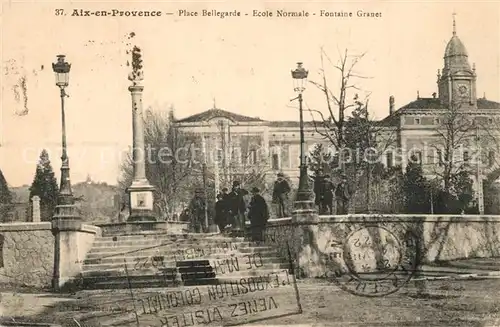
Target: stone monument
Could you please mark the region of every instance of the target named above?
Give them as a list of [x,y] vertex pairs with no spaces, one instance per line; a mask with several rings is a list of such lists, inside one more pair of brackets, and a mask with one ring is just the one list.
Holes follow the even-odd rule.
[[143,78],[141,50],[135,45],[132,51],[132,71],[127,78],[133,83],[128,89],[131,93],[132,101],[133,141],[133,182],[127,190],[129,196],[129,200],[130,215],[128,219],[129,222],[154,222],[157,220],[153,210],[153,194],[154,188],[147,179],[145,166],[146,162],[144,136],[143,112],[142,103],[142,94],[144,87],[142,83]]

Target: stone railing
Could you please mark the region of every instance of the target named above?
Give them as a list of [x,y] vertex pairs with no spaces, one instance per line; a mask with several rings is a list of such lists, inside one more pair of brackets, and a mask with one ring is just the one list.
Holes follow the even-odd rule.
[[[500,216],[458,215],[358,215],[336,216],[319,216],[315,213],[301,214],[294,214],[291,218],[275,219],[269,220],[265,235],[265,242],[280,249],[280,253],[283,258],[288,257],[288,247],[296,264],[303,276],[316,277],[324,275],[325,261],[331,251],[331,247],[335,246],[341,249],[345,246],[349,233],[365,226],[386,226],[397,229],[400,235],[412,235],[418,242],[419,263],[425,263],[475,257],[479,258],[500,256]],[[395,242],[405,243],[404,238]]]

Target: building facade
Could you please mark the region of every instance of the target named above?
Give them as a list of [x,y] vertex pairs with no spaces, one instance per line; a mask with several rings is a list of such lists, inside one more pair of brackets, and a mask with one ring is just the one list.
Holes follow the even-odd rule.
[[[417,159],[422,165],[429,178],[437,177],[443,172],[443,161],[452,159],[456,166],[465,165],[475,171],[474,186],[478,190],[479,181],[492,177],[496,179],[500,176],[499,154],[498,147],[500,143],[500,103],[477,97],[475,65],[470,65],[467,50],[457,35],[453,21],[453,34],[445,49],[443,69],[438,70],[436,92],[430,97],[420,97],[396,110],[394,96],[389,97],[388,116],[375,124],[382,126],[382,132],[379,136],[391,144],[385,146],[379,160],[387,166],[399,165],[405,168],[409,161]],[[294,121],[266,121],[256,117],[247,117],[217,108],[213,108],[203,112],[177,121],[178,127],[199,135],[207,156],[207,165],[214,167],[227,183],[233,173],[237,171],[246,173],[250,170],[257,170],[273,176],[280,171],[291,177],[293,182],[297,182],[299,174],[300,152],[299,123]],[[331,143],[323,137],[319,126],[314,122],[305,122],[306,149],[311,150],[318,142],[330,147]]]

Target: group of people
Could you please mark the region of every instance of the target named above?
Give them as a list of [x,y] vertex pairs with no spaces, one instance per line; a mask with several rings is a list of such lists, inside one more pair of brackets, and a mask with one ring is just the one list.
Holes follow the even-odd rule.
[[341,181],[336,185],[334,184],[329,174],[324,174],[318,173],[315,178],[314,183],[315,203],[318,207],[319,214],[328,214],[333,215],[334,204],[334,200],[336,200],[336,214],[343,215],[348,213],[349,202],[352,195],[352,191],[348,183],[345,175],[341,175]]
[[[214,221],[222,234],[230,230],[233,236],[244,236],[246,227],[246,218],[250,221],[251,236],[254,241],[262,241],[264,232],[270,215],[269,208],[265,200],[260,193],[259,188],[253,187],[250,192],[242,188],[240,181],[233,181],[231,191],[224,187],[218,195],[215,205]],[[352,192],[345,176],[341,175],[341,180],[336,186],[329,175],[317,174],[314,183],[315,203],[318,207],[320,214],[334,214],[334,198],[336,202],[336,214],[347,214],[348,207]],[[189,213],[193,233],[207,232],[205,220],[208,214],[205,201],[205,195],[202,189],[198,189],[195,193],[188,209],[183,213],[186,217]],[[273,190],[272,201],[276,206],[276,214],[277,218],[287,217],[287,207],[288,199],[291,188],[283,173],[278,173]],[[251,197],[248,206],[245,197],[250,194]]]
[[231,231],[234,236],[243,236],[246,226],[246,217],[250,221],[251,235],[253,241],[262,241],[264,232],[269,216],[269,209],[265,200],[260,194],[260,190],[256,187],[251,188],[251,197],[248,207],[244,197],[250,193],[242,188],[239,181],[233,181],[231,192],[228,193],[228,189],[224,188],[221,193],[217,195],[217,201],[215,205],[215,214],[214,221],[218,226],[221,233],[224,233],[231,226]]

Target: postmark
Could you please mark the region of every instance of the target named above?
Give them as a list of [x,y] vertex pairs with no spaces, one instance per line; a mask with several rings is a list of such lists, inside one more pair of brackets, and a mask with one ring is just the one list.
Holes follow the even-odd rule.
[[354,295],[370,297],[380,297],[394,293],[406,285],[418,270],[420,255],[419,239],[415,232],[407,228],[402,224],[394,222],[375,222],[373,223],[357,223],[347,224],[340,240],[331,240],[326,251],[327,268],[326,275],[327,279],[338,285],[341,289]]

